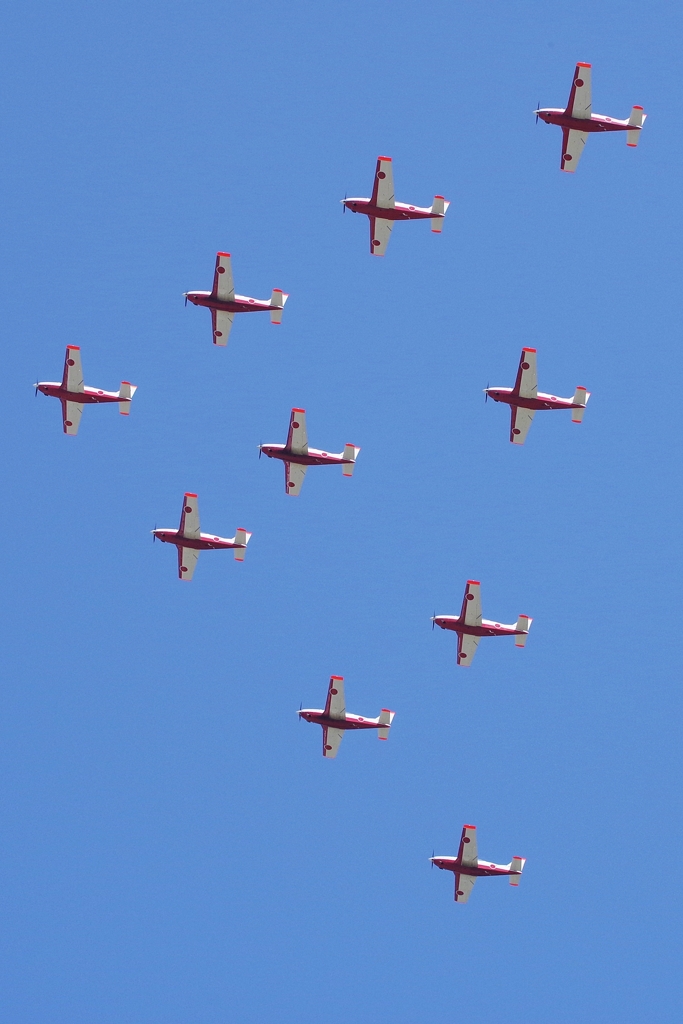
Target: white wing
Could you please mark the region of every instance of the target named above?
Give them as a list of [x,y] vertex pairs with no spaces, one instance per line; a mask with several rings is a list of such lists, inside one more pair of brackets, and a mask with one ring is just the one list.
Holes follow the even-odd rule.
[[178,556],[179,578],[183,580],[191,580],[197,563],[198,558],[200,553],[198,549],[192,548],[185,548],[178,546]]
[[563,171],[572,172],[576,171],[581,156],[589,133],[565,128],[563,131],[563,151],[561,161],[561,168]]
[[285,462],[285,475],[286,493],[293,496],[299,496],[306,472],[308,466],[295,463]]
[[588,120],[591,116],[592,99],[591,76],[591,64],[577,63],[571,89],[566,112],[574,118]]
[[536,411],[518,406],[511,406],[511,429],[510,438],[511,442],[520,445],[524,443],[534,416]]
[[62,400],[63,422],[64,433],[73,436],[77,434],[83,409],[83,404]]
[[306,414],[304,409],[293,408],[291,412],[287,441],[287,450],[300,455],[308,453],[308,445],[306,423]]
[[476,866],[478,863],[478,852],[477,843],[476,826],[468,825],[464,825],[462,832],[460,846],[458,857],[462,864]]
[[231,264],[231,257],[229,253],[225,253],[217,252],[214,280],[213,294],[222,301],[233,301],[235,294]]
[[458,633],[457,663],[461,666],[466,667],[471,664],[478,645],[480,641],[480,637],[474,635],[462,633]]
[[464,874],[456,874],[455,879],[455,901],[459,903],[466,903],[468,900],[476,880],[476,876]]
[[392,209],[395,207],[395,202],[392,159],[389,157],[382,157],[378,157],[371,201],[372,204],[381,208]]
[[537,398],[537,354],[535,349],[527,348],[523,348],[521,355],[514,390],[520,397],[527,398]]
[[393,225],[393,221],[370,217],[370,231],[371,253],[377,256],[384,256],[386,252],[387,247]]
[[482,615],[480,589],[480,581],[468,580],[466,585],[461,612],[461,618],[466,625],[475,626],[481,625],[482,619]]
[[212,317],[213,341],[215,345],[226,346],[233,323],[234,317],[233,313],[220,310],[215,310],[211,309]]
[[200,535],[200,523],[198,507],[198,499],[196,494],[188,492],[184,494],[180,522],[179,531],[180,537],[199,539]]
[[330,727],[323,727],[323,756],[327,758],[332,758],[336,757],[343,735],[343,730]]
[[332,676],[330,679],[327,698],[324,712],[326,716],[336,719],[344,720],[346,718],[345,707],[345,703],[344,682],[343,677]]
[[84,390],[84,383],[80,352],[79,346],[67,346],[65,360],[62,385],[66,390],[72,393],[82,393]]

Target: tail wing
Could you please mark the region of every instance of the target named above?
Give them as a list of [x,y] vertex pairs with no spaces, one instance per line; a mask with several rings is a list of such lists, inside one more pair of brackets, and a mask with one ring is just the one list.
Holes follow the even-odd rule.
[[511,871],[516,873],[510,876],[510,885],[518,886],[521,879],[521,875],[527,858],[513,857],[510,867]]
[[629,121],[629,125],[633,126],[632,130],[627,131],[627,145],[631,147],[637,147],[640,134],[640,130],[646,118],[642,106],[633,106]]
[[242,528],[238,528],[235,537],[235,544],[240,546],[234,548],[234,559],[240,561],[244,561],[247,545],[253,533],[248,532]]
[[270,310],[271,323],[276,324],[281,324],[282,320],[283,309],[289,295],[280,289],[273,289],[271,297],[271,312]]
[[525,647],[530,627],[532,622],[532,618],[524,615],[519,615],[515,629],[523,631],[522,633],[517,635],[515,639],[515,645],[519,647]]
[[575,407],[572,411],[572,421],[576,423],[581,423],[590,394],[584,387],[576,387],[573,402]]
[[346,460],[342,467],[344,476],[351,477],[353,474],[356,459],[361,449],[353,444],[347,443],[344,450],[343,457]]
[[389,730],[395,716],[394,712],[388,709],[382,709],[379,716],[380,727],[378,730],[378,738],[381,740],[387,740],[389,735]]
[[130,404],[134,394],[137,389],[137,386],[124,381],[121,385],[119,392],[119,398],[124,400],[119,403],[119,410],[122,415],[129,415],[130,411]]
[[433,233],[441,233],[443,224],[443,220],[450,203],[445,200],[443,196],[435,196],[431,212],[432,212],[431,229]]

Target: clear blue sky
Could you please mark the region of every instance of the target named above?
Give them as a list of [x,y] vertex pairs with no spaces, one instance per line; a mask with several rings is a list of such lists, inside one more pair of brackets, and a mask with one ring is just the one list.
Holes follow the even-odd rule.
[[[681,805],[681,165],[681,7],[671,3],[208,2],[26,3],[4,6],[1,54],[0,250],[4,348],[3,581],[0,710],[0,981],[7,1024],[349,1024],[590,1024],[680,1021]],[[621,135],[589,139],[576,177],[559,172],[560,130],[533,121],[534,106],[565,103],[575,60],[593,62],[594,110],[623,118],[637,102],[650,114],[637,151]],[[385,260],[369,257],[367,220],[341,211],[343,193],[368,195],[377,154],[393,155],[398,199],[427,205],[436,192],[452,200],[441,238],[422,224],[397,225]],[[593,392],[582,427],[563,414],[538,414],[523,449],[508,444],[508,411],[482,399],[486,384],[512,385],[521,345],[537,347],[541,389],[568,396],[579,383]],[[265,298],[274,286],[292,293],[280,328],[260,316],[237,318],[227,351],[212,347],[207,310],[183,307],[182,291],[210,288],[216,250],[231,251],[237,291]],[[111,408],[86,408],[77,440],[62,436],[58,402],[31,393],[34,379],[59,379],[66,343],[81,345],[87,384],[113,389],[125,378],[140,386],[128,421]],[[257,444],[285,440],[290,406],[306,407],[311,444],[338,451],[347,440],[363,446],[352,481],[336,470],[310,470],[300,499],[286,499],[280,465],[257,458]],[[481,579],[485,614],[512,622],[521,611],[535,617],[526,651],[507,640],[482,641],[472,670],[455,670],[455,636],[429,629],[433,612],[457,613],[467,577]],[[204,528],[229,536],[241,525],[254,533],[244,566],[222,552],[202,555],[192,584],[177,581],[174,549],[150,542],[153,525],[176,526],[183,490],[198,491]],[[396,709],[390,742],[348,735],[335,762],[320,758],[320,729],[297,721],[298,705],[320,706],[330,673],[346,677],[348,708],[361,715]],[[520,889],[482,879],[466,908],[453,905],[452,877],[428,867],[431,853],[454,853],[463,822],[478,824],[482,856],[529,858]]]

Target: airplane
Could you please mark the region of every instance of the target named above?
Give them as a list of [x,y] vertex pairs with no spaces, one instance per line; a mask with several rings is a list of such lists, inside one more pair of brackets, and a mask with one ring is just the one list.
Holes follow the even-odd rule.
[[468,580],[466,586],[460,616],[436,615],[432,618],[432,622],[444,629],[455,631],[458,637],[457,664],[465,668],[471,664],[481,637],[506,636],[516,636],[515,645],[524,648],[533,619],[524,615],[519,616],[516,625],[507,625],[482,618],[480,591],[480,581]]
[[309,447],[307,439],[305,409],[292,408],[288,436],[286,444],[268,444],[259,446],[259,459],[261,452],[271,458],[283,460],[285,467],[285,488],[287,494],[295,496],[299,495],[308,466],[315,465],[341,465],[344,477],[352,477],[357,457],[361,449],[353,444],[347,443],[342,453],[332,454]]
[[627,145],[632,148],[637,146],[641,129],[647,116],[644,112],[642,106],[634,106],[628,120],[621,120],[598,114],[593,114],[591,106],[591,64],[579,62],[576,66],[566,109],[554,108],[543,108],[535,111],[537,121],[539,116],[544,122],[561,126],[563,131],[561,162],[561,170],[568,172],[576,172],[589,133],[613,131],[627,131]]
[[504,875],[510,876],[510,885],[518,887],[526,859],[516,856],[508,865],[500,865],[478,859],[477,848],[476,826],[467,824],[463,826],[459,850],[457,857],[434,856],[430,859],[432,864],[443,870],[453,871],[455,875],[455,902],[467,903],[477,877]]
[[502,402],[511,406],[511,415],[510,442],[519,445],[523,444],[536,411],[560,409],[572,411],[572,422],[581,423],[590,394],[583,386],[576,387],[573,398],[559,398],[553,395],[537,392],[537,374],[536,349],[523,347],[514,388],[485,388],[486,396],[497,402]]
[[234,559],[243,563],[247,545],[253,534],[239,527],[234,538],[228,539],[200,532],[200,526],[197,494],[186,492],[184,495],[180,521],[178,530],[164,528],[160,529],[155,528],[152,532],[155,539],[176,545],[178,554],[178,575],[181,580],[191,580],[201,550],[234,549]]
[[342,200],[344,211],[348,208],[353,212],[368,215],[370,222],[370,253],[377,256],[384,257],[394,221],[405,220],[431,219],[432,232],[441,233],[443,220],[450,203],[441,196],[435,196],[431,209],[395,202],[392,165],[392,157],[378,156],[372,195],[371,198],[346,198]]
[[289,295],[278,289],[273,289],[270,300],[260,300],[236,294],[234,288],[230,253],[217,252],[213,288],[211,292],[197,291],[184,293],[186,305],[188,300],[197,306],[205,306],[211,310],[212,320],[213,341],[215,345],[226,346],[234,318],[235,313],[246,313],[254,311],[270,311],[271,323],[279,325],[282,321],[283,309]]
[[34,385],[36,396],[39,391],[46,395],[59,398],[62,405],[63,427],[64,433],[71,436],[77,435],[84,404],[118,403],[121,415],[129,415],[130,404],[137,387],[127,382],[122,382],[119,392],[110,392],[84,386],[83,374],[79,346],[67,345],[62,382],[39,382]]
[[383,708],[377,718],[369,718],[348,714],[345,707],[343,677],[330,676],[327,698],[324,709],[300,709],[298,713],[301,719],[321,725],[323,730],[323,757],[335,759],[345,730],[377,729],[379,740],[387,740],[395,712]]

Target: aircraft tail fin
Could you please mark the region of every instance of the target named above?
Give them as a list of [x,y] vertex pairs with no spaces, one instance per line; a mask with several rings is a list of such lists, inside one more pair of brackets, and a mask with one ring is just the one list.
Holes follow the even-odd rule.
[[633,106],[628,125],[632,125],[634,130],[627,131],[627,146],[634,147],[638,145],[640,130],[646,118],[642,106]]
[[443,219],[451,202],[445,200],[443,196],[435,196],[431,211],[432,214],[431,227],[432,232],[439,233],[442,231]]
[[516,629],[524,632],[515,637],[515,645],[519,647],[525,647],[529,629],[533,619],[525,615],[520,615],[517,620]]
[[246,553],[246,548],[252,534],[242,528],[238,528],[235,537],[235,544],[242,546],[234,548],[234,558],[239,561],[243,561]]
[[574,408],[572,411],[572,422],[578,423],[582,422],[583,417],[590,394],[584,387],[577,387],[573,399],[574,406],[580,406],[580,408]]
[[129,415],[130,411],[130,403],[138,386],[130,384],[130,382],[122,382],[119,392],[119,398],[124,400],[119,403],[120,414],[125,415]]
[[527,858],[513,857],[510,867],[510,870],[517,873],[510,876],[510,885],[518,886],[521,879],[521,875]]
[[378,730],[378,738],[381,740],[387,740],[389,735],[389,730],[391,726],[395,713],[387,709],[382,709],[379,716],[379,721],[380,727]]
[[289,295],[280,289],[273,289],[271,297],[271,307],[276,307],[271,309],[270,313],[271,319],[271,323],[276,324],[280,324],[282,320],[283,309]]
[[352,477],[356,459],[361,449],[353,444],[347,443],[345,446],[343,454],[343,458],[350,461],[344,462],[342,467],[344,476]]

